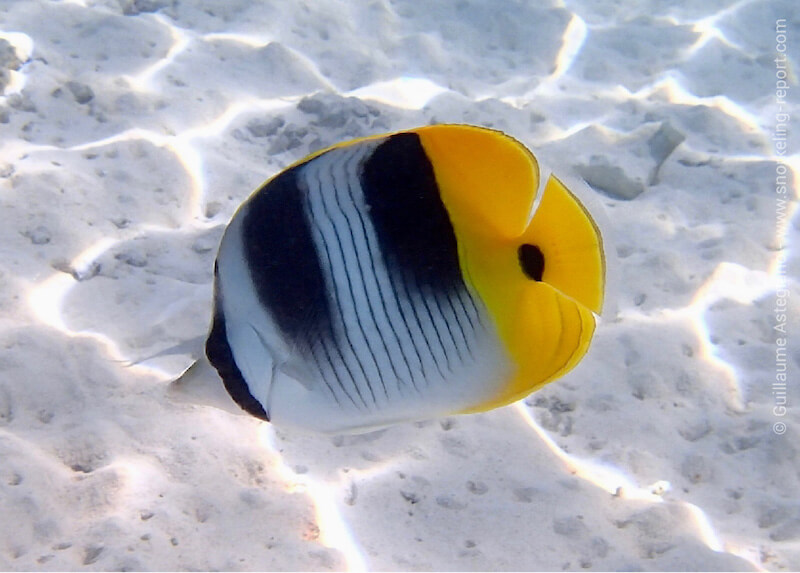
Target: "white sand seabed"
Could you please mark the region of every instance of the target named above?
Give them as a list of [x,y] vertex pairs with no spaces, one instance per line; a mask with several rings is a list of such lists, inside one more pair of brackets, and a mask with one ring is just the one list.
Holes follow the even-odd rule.
[[[783,570],[800,568],[800,413],[796,383],[800,354],[796,179],[800,167],[796,65],[800,60],[800,7],[788,0],[721,0],[682,6],[664,2],[333,1],[291,2],[132,0],[0,1],[0,523],[0,569],[181,570]],[[604,317],[588,357],[572,373],[517,404],[485,414],[408,424],[365,435],[333,438],[295,435],[242,416],[171,398],[167,384],[198,355],[209,320],[212,264],[220,234],[236,207],[260,182],[307,153],[339,141],[433,122],[466,122],[503,129],[536,150],[554,172],[587,179],[604,214],[610,253],[616,261],[615,310]],[[786,101],[776,101],[776,21],[782,18],[790,65]],[[784,154],[780,153],[778,107],[791,115]],[[774,326],[787,302],[786,347]],[[776,177],[785,165],[790,187],[776,195]],[[787,389],[775,384],[781,363],[789,368]],[[781,220],[778,198],[790,201]],[[774,412],[788,398],[783,417]]]

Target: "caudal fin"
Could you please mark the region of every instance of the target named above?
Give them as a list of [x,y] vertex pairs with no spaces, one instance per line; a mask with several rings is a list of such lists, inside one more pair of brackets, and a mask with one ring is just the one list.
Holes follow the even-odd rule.
[[226,391],[223,384],[216,371],[210,364],[206,358],[203,357],[197,360],[169,385],[168,395],[173,401],[214,407],[233,414],[246,415],[244,411],[236,405]]

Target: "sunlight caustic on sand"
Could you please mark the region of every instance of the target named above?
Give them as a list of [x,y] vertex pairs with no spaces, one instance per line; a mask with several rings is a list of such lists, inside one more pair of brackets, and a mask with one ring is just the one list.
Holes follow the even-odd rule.
[[259,440],[263,447],[269,451],[276,461],[275,468],[286,482],[289,491],[302,491],[309,496],[315,508],[316,524],[319,528],[319,538],[322,545],[340,551],[347,564],[347,571],[367,571],[364,553],[358,545],[346,520],[343,516],[331,486],[306,474],[298,474],[287,465],[275,442],[274,428],[269,424],[262,424],[259,429]]
[[[260,3],[156,0],[29,0],[0,3],[0,194],[6,202],[0,270],[0,308],[4,308],[0,366],[1,563],[16,569],[180,570],[231,567],[379,569],[406,568],[657,569],[682,567],[787,570],[798,560],[796,529],[785,494],[798,484],[789,459],[798,429],[798,410],[788,407],[778,423],[764,380],[776,380],[775,300],[784,299],[788,326],[795,320],[800,160],[796,148],[796,46],[790,0],[727,0],[709,3],[520,2],[504,13],[487,2],[426,3],[409,1]],[[202,352],[212,310],[212,274],[218,240],[231,213],[258,183],[323,144],[447,120],[511,131],[563,177],[588,165],[596,178],[642,180],[642,193],[627,202],[589,190],[613,224],[598,223],[610,254],[618,253],[627,280],[606,283],[607,309],[616,297],[623,310],[604,313],[595,350],[569,378],[541,394],[579,405],[574,415],[516,404],[494,413],[465,417],[451,427],[407,424],[364,441],[296,436],[270,425],[211,411],[197,399],[184,408],[168,384],[184,361]],[[564,536],[554,520],[574,515],[595,527],[584,536]],[[520,506],[515,482],[549,493]],[[547,429],[544,420],[568,423],[575,423],[568,436]],[[779,117],[778,73],[791,85]],[[400,493],[412,483],[419,497],[413,509]],[[785,348],[789,369],[798,343],[791,333]],[[207,381],[235,408],[214,372]],[[467,480],[486,485],[487,495],[475,498]],[[440,504],[438,493],[455,496],[458,504]],[[775,193],[785,171],[787,194]],[[785,47],[787,64],[772,62]]]
[[588,460],[584,460],[565,452],[536,421],[524,402],[520,401],[513,406],[536,435],[565,465],[567,470],[574,475],[590,482],[611,494],[627,499],[636,499],[648,501],[662,501],[661,495],[670,489],[669,483],[664,481],[657,482],[646,489],[636,485],[618,469],[607,465],[602,465]]
[[[63,320],[62,311],[64,298],[76,281],[72,275],[66,272],[56,272],[48,278],[31,287],[28,299],[34,313],[41,322],[65,333],[71,332]],[[70,267],[73,272],[79,275],[86,271],[97,258],[101,254],[118,242],[115,238],[103,238],[88,247],[70,262]]]
[[[646,487],[638,486],[619,469],[608,465],[604,465],[569,454],[562,449],[536,421],[524,402],[520,401],[513,406],[525,421],[548,448],[565,464],[567,471],[622,499],[635,500],[652,503],[661,503],[665,501],[663,497],[671,488],[668,481],[660,480]],[[749,561],[759,570],[764,570],[758,565],[757,554],[754,547],[725,542],[720,537],[706,513],[699,507],[692,503],[681,501],[677,503],[687,510],[692,517],[699,539],[712,551],[732,553]]]
[[704,316],[713,303],[726,299],[733,300],[742,304],[750,304],[778,288],[775,277],[763,271],[755,271],[733,263],[724,262],[719,264],[715,270],[707,280],[696,292],[690,304],[685,307],[676,309],[664,309],[655,314],[650,315],[630,310],[622,312],[620,317],[626,320],[649,323],[667,323],[677,321],[688,321],[698,338],[701,348],[701,355],[704,360],[719,369],[723,374],[723,379],[728,388],[729,406],[737,411],[744,411],[745,400],[735,367],[720,356],[713,342]]
[[411,77],[401,77],[390,80],[373,83],[346,93],[347,96],[376,101],[399,108],[412,110],[421,109],[433,98],[449,90],[427,79]]
[[173,63],[177,56],[184,52],[190,44],[191,39],[188,33],[169,22],[167,18],[160,14],[154,14],[149,16],[170,31],[172,43],[166,55],[135,75],[127,75],[123,76],[134,89],[142,91],[156,91],[157,87],[154,82],[155,76],[162,70],[166,68]]
[[[204,139],[212,139],[222,134],[242,114],[255,111],[274,111],[290,107],[295,100],[288,98],[277,98],[259,99],[251,98],[240,100],[230,105],[212,121],[193,127],[175,135],[170,135],[140,128],[130,129],[103,139],[80,144],[70,148],[71,151],[79,151],[101,147],[121,142],[143,140],[168,150],[173,153],[184,169],[191,182],[189,205],[187,209],[187,221],[190,225],[204,227],[205,215],[202,208],[208,191],[202,151],[198,147],[198,141]],[[58,149],[48,145],[47,149]]]
[[686,50],[685,58],[692,58],[698,51],[709,43],[713,39],[720,41],[725,45],[746,54],[748,52],[739,45],[731,40],[718,28],[717,24],[719,20],[728,15],[733,13],[750,0],[742,0],[710,16],[696,20],[691,23],[694,31],[698,33],[698,39]]
[[[18,61],[24,63],[30,59],[34,49],[34,43],[32,38],[28,35],[21,32],[5,31],[0,31],[0,39],[8,43],[13,49]],[[21,93],[26,84],[26,76],[23,72],[13,69],[6,70],[8,81],[2,92],[0,97]]]
[[[109,359],[116,362],[127,363],[130,359],[121,351],[117,341],[102,332],[90,330],[74,330],[65,321],[63,315],[66,297],[79,283],[75,275],[81,276],[87,273],[98,258],[121,240],[105,237],[86,248],[68,264],[69,270],[58,271],[29,287],[27,301],[33,312],[40,322],[70,337],[87,337],[97,341],[104,349]],[[154,374],[161,379],[168,375],[162,369],[141,364],[127,364],[133,369]]]
[[761,126],[756,116],[728,97],[723,95],[707,96],[697,96],[686,89],[674,75],[669,75],[650,86],[642,89],[634,94],[635,99],[646,99],[663,93],[670,103],[691,106],[706,106],[716,108],[737,120],[743,125],[756,132],[761,132]]
[[561,77],[567,72],[578,55],[587,37],[588,29],[586,22],[577,14],[573,14],[571,19],[562,37],[562,44],[557,56],[555,68],[546,81],[552,81]]

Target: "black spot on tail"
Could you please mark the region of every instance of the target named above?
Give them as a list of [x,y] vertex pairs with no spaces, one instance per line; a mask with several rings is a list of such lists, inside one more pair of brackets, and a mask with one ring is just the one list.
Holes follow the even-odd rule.
[[518,250],[518,258],[524,274],[529,278],[537,282],[541,282],[545,266],[545,259],[543,253],[537,246],[529,244],[522,244]]

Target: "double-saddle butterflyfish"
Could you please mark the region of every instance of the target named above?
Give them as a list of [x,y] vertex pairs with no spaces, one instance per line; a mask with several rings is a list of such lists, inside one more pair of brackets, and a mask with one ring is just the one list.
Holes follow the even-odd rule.
[[465,125],[434,125],[337,144],[307,157],[269,179],[238,208],[223,235],[214,267],[214,303],[212,323],[206,342],[206,356],[223,381],[225,389],[242,410],[278,426],[327,433],[363,431],[402,422],[492,409],[515,401],[571,370],[587,352],[603,302],[605,282],[605,258],[599,228],[579,199],[554,175],[542,176],[537,159],[524,145],[500,131]]

